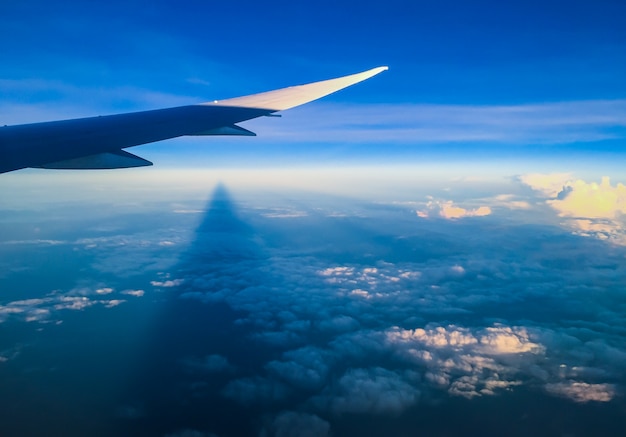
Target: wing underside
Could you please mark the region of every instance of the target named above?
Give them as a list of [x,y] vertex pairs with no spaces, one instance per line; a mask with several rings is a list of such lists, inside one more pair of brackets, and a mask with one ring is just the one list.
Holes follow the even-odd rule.
[[79,169],[91,170],[104,169],[132,168],[136,167],[151,166],[153,163],[145,159],[130,153],[123,150],[96,154],[77,158],[43,164],[34,168],[74,170]]

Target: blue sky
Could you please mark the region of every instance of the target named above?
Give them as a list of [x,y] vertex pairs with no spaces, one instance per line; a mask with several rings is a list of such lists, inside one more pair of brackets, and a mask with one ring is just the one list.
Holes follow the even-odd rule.
[[620,1],[582,2],[426,2],[400,1],[378,2],[291,2],[279,0],[268,4],[249,2],[68,2],[60,6],[42,2],[17,2],[3,6],[2,38],[12,43],[3,46],[3,76],[14,78],[47,78],[101,86],[123,85],[159,89],[163,92],[200,91],[195,85],[208,84],[218,92],[252,92],[258,88],[280,86],[293,80],[311,81],[325,75],[341,74],[380,64],[389,64],[396,72],[386,82],[370,86],[368,97],[389,102],[508,103],[624,97],[623,79],[625,71],[624,47],[626,36],[622,24],[625,6]]
[[165,107],[236,96],[347,74],[379,65],[390,65],[389,72],[309,106],[287,112],[282,120],[259,120],[249,124],[260,136],[253,139],[182,139],[135,149],[162,166],[176,167],[194,165],[223,166],[252,165],[317,163],[357,164],[382,160],[390,162],[422,161],[431,156],[441,159],[548,159],[575,165],[590,156],[609,164],[624,153],[626,106],[626,37],[623,22],[626,6],[620,1],[582,2],[428,2],[400,1],[378,2],[205,2],[71,2],[60,5],[27,1],[4,4],[0,27],[2,64],[0,68],[0,117],[5,124],[12,124]]

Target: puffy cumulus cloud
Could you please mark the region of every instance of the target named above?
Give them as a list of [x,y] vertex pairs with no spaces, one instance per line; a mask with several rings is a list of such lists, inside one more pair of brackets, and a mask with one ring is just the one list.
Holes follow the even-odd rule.
[[348,413],[398,415],[418,401],[420,393],[415,386],[406,381],[404,377],[392,371],[379,367],[365,369],[361,368],[348,370],[336,383],[330,386],[319,396],[313,398],[312,402],[320,408],[327,410],[337,415]]
[[290,411],[283,411],[274,420],[269,430],[265,430],[261,435],[269,435],[277,437],[326,437],[331,435],[330,428],[330,424],[316,415],[312,414]]
[[518,327],[497,326],[495,327],[487,327],[480,335],[480,343],[486,352],[494,354],[515,354],[528,352],[535,353],[544,352],[544,347],[539,344],[530,341],[529,334],[526,328]]
[[527,185],[534,190],[541,192],[545,197],[554,198],[557,196],[572,179],[572,173],[558,173],[544,174],[534,173],[519,176],[519,180],[524,184]]
[[329,351],[314,347],[308,346],[302,348],[288,351],[284,353],[281,360],[275,360],[270,362],[265,366],[268,371],[279,379],[295,387],[307,389],[314,389],[322,387],[326,382],[331,366],[334,364],[335,358],[334,354]]
[[[314,250],[265,245],[260,256],[247,246],[239,253],[240,240],[224,238],[194,265],[172,272],[171,278],[182,278],[180,296],[208,303],[226,303],[236,311],[238,328],[247,329],[248,339],[268,349],[243,375],[232,373],[221,395],[255,409],[276,411],[287,404],[299,414],[316,414],[332,423],[338,415],[359,414],[396,415],[414,407],[420,402],[438,401],[449,396],[472,398],[494,396],[521,386],[538,388],[553,395],[558,394],[545,388],[547,384],[563,384],[571,379],[586,384],[623,383],[622,356],[615,351],[623,347],[623,317],[614,291],[626,281],[622,252],[610,254],[599,252],[596,242],[579,238],[553,238],[552,227],[528,228],[504,222],[497,230],[486,229],[482,220],[471,220],[452,226],[444,220],[423,221],[425,236],[415,237],[415,221],[408,216],[405,229],[401,223],[371,223],[359,220],[358,238],[370,242],[380,237],[384,227],[393,238],[381,238],[356,254],[353,237],[333,228],[333,256]],[[215,242],[208,238],[198,242],[198,248]],[[273,423],[265,423],[266,432],[274,432]],[[322,216],[321,230],[331,220]],[[270,223],[278,230],[275,219],[263,218]],[[468,211],[480,204],[463,205]],[[555,258],[565,266],[555,268]],[[602,259],[602,269],[595,266],[598,259]],[[506,197],[502,203],[518,199]],[[480,238],[488,231],[490,239]]]
[[157,281],[151,281],[150,284],[155,287],[160,287],[167,288],[176,287],[182,284],[183,283],[183,279],[171,279],[173,280],[167,279],[169,280]]
[[121,234],[105,237],[89,237],[76,240],[71,244],[79,250],[83,250],[97,255],[92,267],[101,272],[114,274],[118,277],[130,277],[142,272],[163,270],[171,268],[178,261],[178,257],[188,241],[188,237],[177,226],[171,229],[157,230],[153,229],[149,232],[132,232],[128,234]]
[[120,293],[124,294],[137,297],[141,297],[144,296],[145,292],[145,291],[140,289],[138,290],[132,290],[128,289],[130,290],[124,290]]
[[603,177],[599,183],[575,179],[570,174],[533,174],[519,177],[523,183],[540,192],[546,197],[545,203],[556,211],[559,217],[567,219],[567,225],[575,230],[578,235],[591,236],[618,244],[626,245],[626,185],[619,183],[613,186],[608,177]]
[[426,330],[421,328],[413,330],[393,329],[387,333],[386,338],[388,342],[393,343],[410,342],[415,341],[430,346],[436,346],[441,347],[445,346],[460,347],[470,344],[474,344],[478,343],[478,339],[467,330],[469,329],[457,328],[453,326],[448,329],[444,327],[438,327]]
[[28,299],[26,300],[21,300],[10,302],[4,305],[0,305],[0,323],[5,321],[12,316],[17,316],[28,322],[47,319],[50,313],[50,309],[39,307],[46,304],[50,301],[46,299]]
[[557,383],[550,383],[545,386],[546,391],[555,395],[568,398],[576,402],[583,403],[592,401],[597,402],[609,402],[616,396],[616,390],[614,385],[605,383],[598,384],[594,384],[582,382],[577,382],[571,380]]
[[[195,288],[195,294],[185,293],[186,297],[209,302],[222,301],[245,313],[237,322],[252,327],[254,339],[286,350],[279,359],[273,358],[263,365],[262,376],[235,381],[223,392],[243,403],[252,404],[286,396],[293,391],[324,394],[322,405],[335,408],[330,399],[338,394],[349,399],[345,386],[333,381],[331,375],[346,375],[352,368],[369,369],[373,362],[383,369],[390,365],[386,360],[393,356],[396,378],[422,393],[444,392],[463,397],[488,396],[533,381],[538,384],[557,383],[569,376],[559,373],[559,364],[564,361],[580,369],[577,374],[580,380],[590,382],[602,371],[605,378],[618,374],[621,356],[615,355],[615,348],[577,339],[589,335],[589,331],[565,335],[551,329],[505,324],[469,327],[449,324],[425,323],[425,318],[467,313],[486,304],[499,306],[496,314],[502,317],[504,304],[532,298],[537,292],[532,284],[541,284],[540,295],[553,294],[561,303],[560,310],[567,311],[570,304],[577,314],[581,309],[574,299],[586,277],[573,270],[565,285],[561,277],[552,289],[545,283],[550,277],[534,261],[527,266],[517,263],[482,262],[478,260],[430,263],[400,263],[378,262],[375,266],[341,265],[325,265],[309,257],[274,257],[272,270],[284,274],[271,277],[272,286],[259,284],[262,275],[249,260],[244,261],[245,273],[233,278],[226,268],[200,278],[185,278],[184,290]],[[602,281],[619,283],[612,271],[602,270],[609,275]],[[407,378],[408,369],[416,373],[417,378]],[[518,287],[521,277],[530,287]],[[216,287],[213,292],[199,291],[205,287]],[[399,327],[407,324],[420,327],[410,329]]]
[[[125,300],[119,299],[92,299],[86,295],[96,295],[109,294],[113,290],[108,288],[95,290],[83,287],[80,287],[63,294],[58,291],[54,291],[42,298],[19,300],[0,305],[0,323],[7,321],[10,317],[28,322],[47,322],[57,311],[68,310],[76,310],[80,311],[95,305],[101,305],[107,308],[112,308],[125,302]],[[100,290],[107,290],[102,294]]]
[[[403,360],[423,366],[425,370],[424,378],[440,388],[447,388],[449,393],[470,398],[483,395],[494,395],[497,389],[503,389],[522,384],[517,380],[506,379],[513,375],[524,372],[520,364],[525,360],[514,356],[521,354],[543,355],[545,348],[536,342],[531,341],[527,329],[522,327],[496,326],[473,330],[456,326],[429,326],[412,330],[392,328],[385,332],[385,343]],[[537,361],[534,357],[531,362]]]
[[475,208],[468,209],[455,205],[453,201],[439,201],[431,200],[426,205],[426,209],[418,210],[416,212],[417,216],[422,218],[437,217],[437,216],[446,219],[458,219],[468,217],[480,217],[489,215],[493,212],[489,206],[479,206]]
[[616,186],[611,185],[609,177],[603,177],[599,184],[595,182],[588,183],[582,180],[577,180],[568,182],[554,199],[548,200],[548,204],[558,211],[559,215],[565,217],[574,217],[614,219],[626,213],[626,185],[617,182]]

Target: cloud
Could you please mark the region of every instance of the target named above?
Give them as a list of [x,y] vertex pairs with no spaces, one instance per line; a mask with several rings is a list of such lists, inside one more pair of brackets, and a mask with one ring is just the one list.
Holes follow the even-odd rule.
[[570,181],[564,186],[562,191],[555,198],[547,201],[562,217],[579,217],[593,219],[615,219],[626,214],[626,186],[620,183],[615,186],[612,186],[608,177],[603,177],[600,184],[594,182],[588,183],[582,180]]
[[522,327],[497,326],[487,327],[477,330],[454,326],[436,326],[411,330],[392,328],[385,333],[385,344],[406,362],[423,365],[427,370],[424,376],[426,380],[441,388],[446,388],[450,394],[469,398],[485,395],[495,395],[495,389],[504,389],[522,384],[519,380],[506,378],[524,371],[519,364],[528,359],[517,357],[521,354],[529,354],[543,357],[545,350],[544,345],[531,341],[527,329]]
[[542,193],[546,197],[553,198],[557,196],[571,179],[572,177],[571,173],[556,173],[544,174],[534,173],[519,176],[519,180],[533,189]]
[[264,217],[281,219],[296,218],[307,217],[309,214],[305,211],[295,209],[287,208],[273,208],[266,212],[260,214]]
[[518,209],[527,210],[532,208],[532,205],[526,200],[522,200],[518,199],[515,195],[511,194],[499,194],[488,200],[494,206],[501,206],[510,209]]
[[570,174],[532,174],[519,177],[520,181],[543,194],[547,198],[544,202],[557,212],[558,216],[566,219],[568,226],[576,230],[577,235],[590,236],[622,245],[626,245],[626,185],[619,183],[613,186],[608,177],[603,177],[599,183],[575,179]]
[[167,288],[176,287],[182,284],[183,283],[183,279],[172,279],[174,280],[156,281],[151,281],[150,284],[155,287],[162,287]]
[[[614,384],[616,394],[623,384],[622,323],[617,293],[626,279],[622,251],[605,253],[600,245],[582,238],[566,238],[552,227],[502,221],[496,228],[491,220],[468,220],[452,224],[446,220],[423,220],[416,231],[414,216],[403,211],[407,220],[401,219],[396,205],[376,205],[376,210],[348,220],[328,218],[326,214],[311,214],[307,220],[319,220],[298,236],[302,245],[284,245],[285,239],[295,237],[272,217],[262,215],[269,210],[250,207],[241,216],[253,215],[255,230],[250,235],[234,232],[199,232],[182,265],[157,274],[151,286],[178,288],[162,294],[163,298],[196,299],[195,305],[225,304],[233,308],[235,330],[245,336],[245,343],[265,352],[251,355],[244,367],[231,365],[241,359],[237,346],[209,355],[205,346],[177,357],[182,377],[223,382],[218,394],[250,411],[264,412],[259,421],[269,434],[283,430],[286,436],[297,422],[318,424],[323,436],[329,423],[359,414],[394,416],[419,407],[419,403],[439,402],[451,397],[473,398],[494,396],[523,387],[560,397],[568,380],[586,384]],[[485,198],[457,203],[467,213],[489,204]],[[96,301],[95,290],[109,288],[101,284],[73,297]],[[507,195],[499,199],[502,203],[527,199]],[[144,249],[170,251],[169,247],[149,245]],[[286,405],[291,411],[278,419]],[[545,202],[546,196],[537,189],[537,196]]]
[[592,384],[583,382],[569,381],[564,382],[552,383],[545,386],[546,391],[552,394],[568,398],[579,403],[583,403],[592,401],[597,402],[609,402],[615,397],[616,393],[615,387],[613,385],[604,383],[602,384]]
[[333,354],[328,351],[310,346],[289,351],[283,354],[282,360],[278,360],[270,361],[265,367],[269,372],[276,376],[281,380],[293,386],[303,389],[319,389],[325,384],[332,364],[334,360]]
[[447,105],[425,104],[386,104],[349,106],[322,102],[312,107],[295,108],[277,127],[256,121],[247,122],[248,127],[272,142],[291,142],[332,141],[368,143],[384,141],[385,144],[429,144],[447,142],[467,142],[521,144],[559,144],[605,140],[625,137],[626,100],[591,100],[534,104],[508,105]]
[[426,209],[419,210],[415,211],[418,217],[427,218],[437,216],[446,219],[458,219],[468,217],[480,217],[489,215],[493,212],[489,206],[481,206],[471,209],[467,209],[456,205],[451,201],[439,201],[431,200],[426,205]]
[[124,294],[137,297],[141,297],[144,296],[145,292],[144,290],[125,290],[120,293]]
[[268,434],[277,437],[328,437],[331,435],[330,428],[330,424],[316,415],[305,413],[290,411],[283,411],[275,419]]
[[403,377],[394,372],[380,367],[365,369],[350,369],[339,379],[335,385],[330,387],[319,396],[313,398],[312,402],[319,407],[330,411],[336,415],[341,415],[347,413],[397,415],[401,413],[418,401],[420,393],[413,385],[405,381]]
[[58,291],[54,291],[41,298],[20,300],[9,302],[0,306],[0,323],[7,321],[10,317],[19,319],[29,322],[46,322],[58,311],[68,310],[79,311],[97,305],[101,305],[107,308],[112,308],[122,304],[126,300],[116,299],[91,299],[88,295],[98,295],[109,294],[114,290],[108,287],[96,289],[91,289],[84,287],[78,287],[66,293],[61,293]]

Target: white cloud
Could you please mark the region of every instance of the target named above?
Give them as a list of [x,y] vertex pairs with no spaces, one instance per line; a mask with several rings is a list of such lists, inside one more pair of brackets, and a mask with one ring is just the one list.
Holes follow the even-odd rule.
[[567,225],[575,230],[578,235],[591,236],[618,244],[626,245],[626,185],[619,183],[613,186],[608,177],[603,177],[600,183],[586,181],[572,178],[570,174],[532,174],[519,177],[521,181],[535,190],[540,191],[546,198],[545,203],[556,211],[559,217],[565,218]]
[[121,299],[111,299],[113,300],[103,301],[99,301],[107,308],[112,308],[122,304],[123,303],[127,302],[126,301]]
[[519,180],[533,189],[542,193],[544,197],[555,198],[572,179],[571,173],[558,173],[544,174],[535,173],[531,174],[527,174],[519,176]]
[[125,290],[120,293],[124,294],[137,297],[141,297],[144,296],[145,292],[144,290]]
[[169,288],[178,286],[182,284],[184,280],[182,279],[172,279],[174,280],[156,281],[151,281],[150,284],[155,287],[160,287]]
[[[95,295],[109,294],[110,288],[102,288],[95,290],[88,288],[76,288],[67,293],[63,294],[58,291],[53,291],[42,298],[19,300],[10,302],[0,306],[0,323],[4,322],[10,317],[15,317],[23,320],[27,322],[46,322],[58,311],[69,310],[80,311],[95,305],[102,305],[107,308],[113,308],[125,302],[124,300],[118,299],[102,299],[96,300],[88,298],[88,295]],[[99,291],[106,291],[103,293]]]
[[431,200],[426,205],[426,209],[417,210],[416,213],[419,217],[424,218],[436,216],[446,219],[458,219],[468,217],[480,217],[489,215],[493,212],[489,206],[477,206],[479,207],[469,209],[455,205],[453,201],[439,201]]
[[616,395],[615,387],[611,384],[601,383],[603,384],[592,384],[583,382],[571,381],[547,384],[545,388],[549,393],[568,398],[576,402],[583,403],[592,401],[599,402],[610,402]]
[[544,352],[544,347],[539,344],[532,342],[529,337],[528,331],[524,328],[516,327],[497,326],[485,328],[480,338],[480,342],[486,352],[492,354],[516,354],[529,352],[534,353]]
[[563,188],[556,199],[551,199],[547,201],[562,217],[570,217],[615,219],[626,213],[626,186],[622,183],[612,186],[608,177],[603,177],[599,184],[594,182],[588,183],[582,180],[569,181]]
[[527,210],[533,207],[527,200],[521,200],[512,194],[499,194],[490,199],[489,200],[491,205],[504,207],[510,209],[518,209]]

